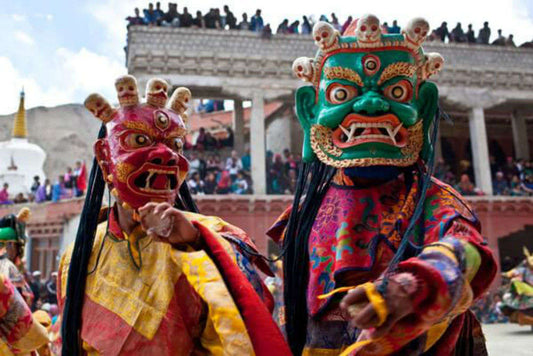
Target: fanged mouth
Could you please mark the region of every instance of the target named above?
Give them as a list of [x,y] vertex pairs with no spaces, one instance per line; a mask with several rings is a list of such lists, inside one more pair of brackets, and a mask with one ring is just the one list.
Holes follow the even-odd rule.
[[336,146],[340,148],[346,148],[369,142],[378,142],[388,144],[399,148],[403,147],[407,144],[408,134],[407,130],[395,115],[389,114],[377,117],[370,117],[357,114],[349,114],[333,133],[333,141]]
[[[178,185],[177,173],[178,167],[166,167],[158,166],[148,163],[147,164],[139,170],[140,172],[133,180],[133,186],[142,193],[165,195],[174,192]],[[150,164],[149,168],[145,166]]]

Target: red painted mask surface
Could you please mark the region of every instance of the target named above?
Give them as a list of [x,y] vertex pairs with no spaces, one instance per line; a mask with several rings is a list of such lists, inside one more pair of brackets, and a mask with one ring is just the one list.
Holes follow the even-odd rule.
[[98,140],[95,144],[95,151],[106,179],[118,193],[117,199],[128,204],[135,209],[139,208],[149,202],[164,202],[173,203],[178,193],[179,187],[187,175],[189,165],[182,152],[186,131],[182,118],[176,113],[167,109],[144,104],[131,107],[124,107],[118,110],[112,121],[107,124],[107,138]]

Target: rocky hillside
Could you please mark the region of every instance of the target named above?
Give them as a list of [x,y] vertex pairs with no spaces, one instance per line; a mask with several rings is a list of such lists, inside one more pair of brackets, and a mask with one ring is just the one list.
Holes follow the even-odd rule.
[[[43,107],[38,107],[27,110],[26,115],[29,141],[37,144],[43,148],[47,154],[44,170],[46,175],[53,181],[57,180],[58,175],[64,173],[68,166],[73,167],[76,160],[81,159],[86,161],[89,169],[92,161],[92,146],[97,136],[100,123],[80,104],[69,104],[51,108]],[[14,116],[14,114],[0,116],[0,141],[10,140]]]

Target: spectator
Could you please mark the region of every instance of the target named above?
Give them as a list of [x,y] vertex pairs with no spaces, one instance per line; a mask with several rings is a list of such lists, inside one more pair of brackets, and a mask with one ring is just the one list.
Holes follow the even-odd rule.
[[29,200],[24,197],[23,193],[19,192],[15,197],[13,201],[14,205],[15,204],[27,203],[28,201]]
[[188,8],[186,7],[183,8],[183,12],[180,16],[180,27],[184,27],[186,28],[190,27],[194,24],[194,20],[192,16],[188,11]]
[[200,151],[202,151],[205,149],[206,145],[206,137],[205,128],[203,127],[202,126],[199,130],[199,131],[198,135],[196,139],[195,148]]
[[203,16],[202,15],[201,11],[197,11],[196,13],[196,17],[193,21],[193,25],[196,27],[201,28],[205,28],[205,21]]
[[294,194],[296,190],[297,178],[297,171],[294,169],[290,169],[288,172],[287,186],[285,190],[285,194]]
[[177,4],[170,3],[168,4],[169,8],[167,13],[161,15],[161,24],[162,26],[171,27],[181,27],[182,25],[180,22],[180,15],[177,10]]
[[308,16],[303,16],[303,22],[301,28],[301,33],[305,35],[308,34],[310,34],[312,31],[312,27],[307,17]]
[[203,195],[204,193],[204,183],[201,179],[199,172],[194,172],[188,182],[188,185],[190,190],[192,194],[198,194]]
[[225,139],[221,140],[221,142],[222,146],[227,147],[233,148],[234,146],[234,135],[233,131],[231,127],[227,127],[226,129],[227,135]]
[[472,24],[470,24],[469,23],[468,28],[466,35],[466,39],[468,43],[476,43],[475,33],[474,32],[472,28]]
[[329,21],[326,15],[323,14],[319,17],[319,21],[328,22],[329,24]]
[[215,149],[219,147],[219,143],[217,139],[209,132],[206,132],[205,135],[205,139],[204,141],[206,150],[211,150]]
[[31,289],[34,296],[31,307],[31,310],[34,311],[37,309],[37,303],[40,299],[40,292],[42,287],[40,277],[41,279],[41,272],[39,271],[35,271],[31,274],[31,278],[29,282],[30,289]]
[[220,10],[217,8],[215,8],[214,11],[215,29],[224,29],[224,24],[222,20],[222,18],[220,14]]
[[228,171],[232,181],[236,179],[238,172],[242,170],[242,164],[237,152],[237,151],[233,150],[231,153],[231,157],[227,158],[226,165],[225,169]]
[[151,26],[156,25],[156,15],[154,10],[153,3],[149,3],[148,8],[143,10],[144,18],[143,20],[146,25],[150,25]]
[[46,179],[44,185],[40,186],[36,193],[36,202],[39,203],[47,201],[50,201],[52,198],[52,186],[49,179]]
[[500,29],[498,29],[498,35],[497,39],[492,42],[492,45],[503,46],[504,46],[506,42],[506,38],[502,35],[502,30]]
[[215,194],[216,189],[217,187],[216,176],[214,172],[210,171],[209,170],[204,181],[204,185],[203,189],[205,194]]
[[520,45],[520,48],[533,48],[533,40],[525,42]]
[[490,34],[491,36],[491,31],[488,25],[488,22],[484,22],[483,28],[479,31],[477,42],[481,44],[489,44]]
[[503,172],[499,171],[495,174],[495,179],[493,183],[493,194],[496,195],[508,195],[509,193],[509,186],[506,180],[505,179]]
[[475,191],[474,186],[470,180],[469,176],[466,174],[462,174],[460,180],[460,181],[455,187],[456,190],[461,194],[465,196],[469,196],[476,195]]
[[351,16],[349,16],[343,25],[341,29],[342,30],[341,33],[343,34],[350,25],[352,23],[353,19],[353,17]]
[[505,46],[514,47],[516,47],[516,44],[514,43],[513,34],[510,34],[508,38],[507,38],[505,42]]
[[34,181],[30,189],[33,194],[36,194],[37,191],[40,186],[40,177],[38,176],[34,176]]
[[223,8],[225,15],[225,26],[226,24],[229,28],[230,29],[237,29],[237,20],[234,15],[229,9],[228,5],[225,5]]
[[197,153],[192,151],[191,158],[189,165],[189,173],[191,176],[195,173],[200,173],[201,166],[201,162],[199,157]]
[[401,29],[397,24],[397,20],[393,20],[392,26],[388,27],[388,33],[393,34],[399,34],[401,30]]
[[466,42],[466,36],[461,26],[461,24],[459,21],[456,26],[452,31],[450,35],[450,41],[461,43]]
[[9,195],[8,190],[9,186],[8,182],[3,184],[3,188],[4,189],[0,190],[0,205],[5,205],[12,204],[14,203],[10,200],[9,199]]
[[76,161],[76,169],[74,170],[75,186],[75,197],[79,197],[83,195],[85,191],[87,183],[87,175],[85,162],[82,163],[80,160]]
[[298,34],[299,32],[299,21],[297,20],[292,23],[291,24],[288,29],[288,33],[293,34]]
[[270,172],[272,188],[272,192],[275,194],[281,194],[285,191],[286,185],[284,171],[284,164],[281,155],[275,153],[274,157],[274,161],[270,168]]
[[523,189],[522,188],[522,183],[517,175],[514,175],[511,180],[510,185],[510,195],[513,196],[523,196],[525,193]]
[[267,23],[263,28],[261,31],[261,38],[266,39],[271,39],[272,37],[272,31],[269,23]]
[[135,16],[129,16],[125,19],[128,21],[127,29],[128,28],[131,26],[139,25],[143,25],[144,23],[143,19],[140,15],[139,9],[137,8],[134,9]]
[[161,23],[165,15],[165,14],[161,8],[161,6],[160,2],[157,2],[156,4],[156,8],[154,11],[155,17],[155,21],[158,26],[162,24]]
[[276,33],[279,34],[288,34],[289,32],[288,19],[284,19],[280,24],[277,29]]
[[437,39],[441,41],[441,42],[445,42],[446,37],[448,37],[449,40],[450,38],[450,34],[447,27],[447,22],[443,22],[440,27],[435,30],[435,34],[437,35]]
[[248,20],[248,17],[246,13],[243,13],[242,16],[242,20],[239,24],[238,26],[240,30],[250,30],[250,24]]
[[331,20],[330,24],[337,30],[340,31],[342,30],[342,26],[341,26],[335,13],[331,13]]
[[206,172],[208,173],[213,172],[211,173],[217,174],[220,170],[220,166],[217,162],[214,155],[209,155],[209,156],[206,161]]
[[53,202],[57,202],[61,200],[65,195],[64,178],[62,174],[60,177],[59,175],[58,181],[53,185],[52,190],[52,200]]
[[263,19],[261,15],[261,10],[259,9],[257,9],[255,14],[251,19],[251,23],[250,27],[251,31],[257,32],[261,32],[263,30],[264,24]]
[[244,177],[243,172],[239,171],[233,184],[232,185],[232,192],[236,194],[244,194],[248,193],[248,183]]
[[245,150],[245,154],[241,157],[242,170],[246,172],[251,172],[251,163],[250,148],[247,147]]
[[73,189],[74,187],[74,179],[73,172],[71,167],[67,167],[67,171],[64,176],[64,187],[67,189]]
[[217,185],[216,190],[215,189],[216,194],[228,194],[231,190],[231,179],[228,171],[224,171],[221,173],[221,177]]

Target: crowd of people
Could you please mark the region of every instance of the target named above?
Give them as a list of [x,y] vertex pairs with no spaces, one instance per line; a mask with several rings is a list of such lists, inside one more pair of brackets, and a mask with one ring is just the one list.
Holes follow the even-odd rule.
[[14,196],[9,193],[9,183],[4,183],[0,192],[0,205],[18,204],[31,202],[42,203],[50,201],[55,202],[66,199],[84,196],[87,184],[87,174],[85,162],[76,161],[75,168],[67,167],[66,172],[58,176],[58,178],[53,184],[50,179],[46,179],[42,182],[40,176],[35,176],[29,193],[25,195],[21,191]]
[[[141,11],[135,7],[134,16],[127,16],[128,26],[145,26],[188,27],[213,29],[246,30],[261,33],[266,38],[270,37],[273,31],[269,23],[265,24],[261,9],[257,9],[253,16],[249,17],[247,13],[242,13],[240,22],[227,5],[223,7],[222,11],[218,8],[211,8],[205,14],[198,10],[194,15],[190,13],[188,7],[183,7],[180,12],[176,3],[168,3],[168,9],[166,13],[161,7],[161,2],[154,3],[149,3],[147,8]],[[505,46],[516,47],[512,33],[505,37],[501,29],[497,29],[497,37],[491,41],[491,30],[488,22],[484,22],[476,37],[472,24],[468,24],[466,31],[459,21],[450,32],[447,22],[442,22],[440,26],[431,32],[429,39],[433,41],[450,42]],[[276,34],[310,34],[316,21],[314,16],[302,16],[301,20],[290,21],[286,18],[277,26]],[[341,22],[334,12],[329,17],[323,14],[317,20],[328,22],[343,34],[353,20],[353,16],[348,16],[346,20]],[[394,19],[391,26],[386,21],[382,25],[382,31],[386,33],[401,33],[401,28]],[[533,48],[533,41],[528,41],[519,46],[526,48]]]
[[[253,185],[251,177],[251,161],[250,150],[246,149],[243,155],[232,149],[230,157],[222,158],[220,151],[208,150],[193,150],[188,155],[190,163],[189,177],[187,182],[192,194],[204,195],[217,194],[253,194]],[[282,154],[274,154],[270,151],[267,152],[266,162],[267,182],[267,194],[293,194],[295,191],[299,165],[301,160],[300,156],[292,153],[286,148]]]
[[[490,158],[490,165],[493,188],[493,195],[500,196],[529,196],[533,195],[533,162],[524,160],[515,160],[511,157],[507,157],[505,164],[498,164],[492,155]],[[461,194],[466,196],[485,195],[473,182],[473,168],[471,162],[467,160],[459,161],[458,175],[454,174],[450,166],[441,158],[437,163],[435,169],[435,177],[452,186]]]

